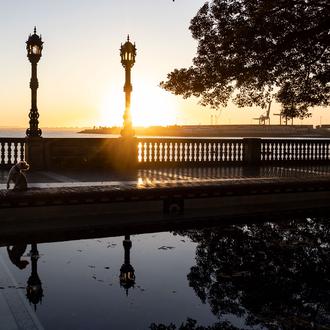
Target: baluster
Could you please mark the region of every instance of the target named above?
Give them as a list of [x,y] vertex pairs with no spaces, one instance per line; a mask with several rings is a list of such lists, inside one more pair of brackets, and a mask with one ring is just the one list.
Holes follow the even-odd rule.
[[219,142],[217,144],[217,162],[222,162],[222,144],[223,143]]
[[193,162],[197,162],[197,143],[195,142],[193,142],[192,149],[193,154],[192,155],[192,160]]
[[274,142],[270,141],[268,142],[267,143],[267,149],[266,156],[268,161],[273,161],[277,159],[273,157],[275,156],[274,155],[275,149],[274,149],[276,145]]
[[7,142],[5,142],[4,147],[5,153],[3,154],[5,154],[4,158],[4,162],[5,164],[9,164],[9,158],[8,153],[9,155],[9,149],[8,151],[9,147],[9,143]]
[[21,151],[20,149],[21,155],[21,160],[24,160],[25,158],[25,143],[23,142],[19,145],[21,145]]
[[164,158],[163,156],[164,162],[168,162],[169,160],[169,156],[168,143],[166,143],[168,142],[164,143]]
[[174,155],[173,144],[174,143],[170,142],[169,147],[170,155],[169,153],[170,162],[173,162],[174,160]]
[[223,142],[220,142],[219,147],[219,161],[222,162],[224,161],[223,157],[224,153],[223,146]]
[[225,161],[227,161],[228,163],[229,157],[228,158],[229,151],[229,147],[228,142],[225,142],[224,144],[225,148],[225,152],[224,157],[225,155]]
[[271,160],[271,154],[270,152],[271,148],[271,144],[269,142],[265,142],[264,144],[263,142],[264,147],[263,154],[264,161],[268,162],[269,161]]
[[267,159],[266,153],[267,147],[267,143],[265,142],[261,142],[261,159],[264,163]]
[[4,164],[4,156],[5,158],[4,151],[4,143],[2,142],[0,142],[0,164]]
[[197,152],[198,162],[201,162],[202,160],[202,146],[200,142],[198,144]]
[[306,148],[305,143],[302,143],[301,146],[301,160],[305,160],[305,156]]
[[158,144],[159,143],[155,142],[153,144],[153,160],[154,164],[156,162],[158,162],[158,157],[159,159],[158,152],[159,154],[158,148]]
[[232,143],[233,147],[232,160],[234,163],[236,160],[236,143],[234,142]]
[[276,161],[278,156],[278,144],[276,142],[272,141],[271,141],[267,144],[269,144],[268,156],[268,160],[271,161]]
[[13,144],[13,162],[15,165],[18,161],[18,144],[19,143],[15,142]]
[[138,145],[138,153],[137,151],[138,155],[138,162],[141,162],[142,158],[141,153],[141,142],[139,142]]
[[145,158],[145,162],[148,163],[149,161],[150,154],[149,156],[150,151],[149,146],[149,142],[146,142],[145,149],[145,153],[146,157]]
[[205,163],[206,157],[206,149],[205,142],[202,142],[202,162]]
[[149,145],[149,160],[152,164],[153,163],[155,156],[154,144],[151,142]]
[[159,144],[159,152],[158,163],[161,163],[163,160],[163,144],[161,141]]
[[146,142],[143,142],[142,145],[142,151],[141,149],[142,155],[142,162],[145,163],[146,161]]
[[222,161],[225,162],[226,160],[226,144],[223,140],[222,145]]
[[186,142],[184,142],[183,145],[183,162],[187,163],[188,159],[189,151],[189,144]]
[[175,141],[173,148],[173,159],[176,163],[178,160],[178,146],[176,142]]
[[232,162],[233,160],[233,143],[231,143],[233,142],[229,143],[229,161]]
[[188,153],[187,158],[187,162],[192,162],[193,158],[193,146],[194,144],[190,142],[189,142],[187,146],[187,151]]
[[292,145],[291,140],[288,144],[288,160],[291,161],[292,159],[292,151],[293,153],[292,149]]

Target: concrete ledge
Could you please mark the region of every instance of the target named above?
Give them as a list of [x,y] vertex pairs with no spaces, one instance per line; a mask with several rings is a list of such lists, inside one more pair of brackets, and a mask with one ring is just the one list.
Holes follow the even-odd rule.
[[329,207],[330,189],[330,181],[328,177],[293,178],[273,178],[221,180],[193,183],[183,183],[153,184],[149,186],[137,186],[133,184],[118,186],[97,186],[85,187],[32,189],[26,192],[16,192],[4,190],[0,190],[0,223],[2,227],[2,232],[15,230],[17,226],[24,225],[25,232],[38,230],[67,228],[68,229],[108,225],[121,226],[143,225],[157,223],[180,223],[193,219],[202,219],[208,217],[219,217],[223,218],[243,216],[248,216],[278,212],[323,208]]

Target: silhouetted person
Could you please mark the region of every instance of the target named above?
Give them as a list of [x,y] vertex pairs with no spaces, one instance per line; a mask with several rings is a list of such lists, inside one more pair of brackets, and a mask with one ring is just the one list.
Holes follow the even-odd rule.
[[15,245],[10,248],[11,247],[7,246],[7,250],[10,261],[16,266],[20,269],[24,269],[30,263],[26,260],[21,260],[21,258],[25,252],[27,247],[27,245],[26,244],[23,244],[19,245]]

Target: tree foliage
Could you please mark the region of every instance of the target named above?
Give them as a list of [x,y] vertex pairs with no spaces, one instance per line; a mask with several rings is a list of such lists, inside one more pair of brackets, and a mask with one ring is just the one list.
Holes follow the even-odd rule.
[[330,4],[328,0],[213,0],[205,3],[191,21],[190,29],[193,37],[198,41],[197,53],[193,60],[193,65],[188,68],[176,69],[167,75],[167,81],[160,82],[161,87],[177,95],[181,95],[185,98],[195,96],[200,98],[200,103],[215,108],[226,105],[231,98],[239,107],[256,105],[265,108],[272,97],[282,104],[282,112],[292,117],[307,117],[309,107],[329,105],[330,87]]

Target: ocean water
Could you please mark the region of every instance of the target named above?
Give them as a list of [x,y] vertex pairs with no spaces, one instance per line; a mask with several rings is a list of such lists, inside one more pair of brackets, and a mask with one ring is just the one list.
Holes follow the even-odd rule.
[[[42,136],[46,138],[83,138],[87,137],[91,138],[118,137],[118,135],[108,134],[78,134],[79,131],[83,130],[83,128],[42,128]],[[8,128],[0,127],[0,137],[15,137],[22,138],[26,136],[26,128]]]

